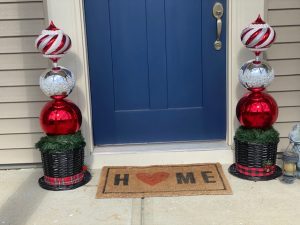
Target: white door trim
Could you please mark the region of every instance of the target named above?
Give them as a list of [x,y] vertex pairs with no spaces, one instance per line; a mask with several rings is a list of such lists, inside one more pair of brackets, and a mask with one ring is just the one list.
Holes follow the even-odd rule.
[[[70,35],[73,43],[71,53],[65,56],[61,63],[72,70],[77,77],[77,85],[74,92],[71,97],[78,105],[82,111],[83,119],[82,130],[87,142],[87,152],[92,153],[95,149],[93,145],[91,103],[88,69],[88,65],[86,41],[85,29],[83,0],[43,0],[46,4],[46,12],[49,20],[53,20],[57,26],[61,28]],[[248,24],[255,19],[258,14],[264,15],[264,1],[260,0],[227,0],[227,131],[226,144],[231,145],[235,129],[239,126],[235,116],[235,107],[239,98],[240,98],[244,91],[239,84],[238,79],[238,72],[241,64],[253,57],[252,53],[244,48],[239,38],[241,30]],[[225,157],[221,154],[229,154],[225,158],[232,161],[232,152],[227,150],[217,150],[212,153],[205,151],[199,151],[199,155],[212,155],[204,158],[209,159],[214,156],[216,160]],[[118,153],[107,154],[101,154],[101,147],[97,147],[97,151],[90,160],[97,161],[96,158],[100,155],[101,159],[106,155],[108,163],[110,161],[108,156],[113,157],[113,161],[119,159],[120,155],[123,163],[125,159],[124,154]],[[140,154],[127,154],[128,162],[136,163],[135,162],[147,164],[147,159],[143,157],[142,162],[140,157],[146,152]],[[186,157],[184,152],[179,153],[175,153],[182,156],[180,161],[186,160],[187,163],[195,156],[195,152]],[[148,154],[158,154],[160,159],[162,157],[167,157],[168,153],[159,152],[153,153]],[[174,163],[176,157],[172,154],[172,159],[174,156]]]
[[72,42],[72,46],[68,54],[65,55],[58,63],[72,70],[76,77],[76,86],[73,92],[69,97],[78,105],[81,110],[83,119],[81,130],[86,140],[87,144],[86,148],[89,152],[93,151],[92,121],[90,88],[89,83],[87,50],[84,17],[83,0],[44,0],[46,13],[48,16],[48,21],[53,20],[56,26],[65,31],[71,38]]

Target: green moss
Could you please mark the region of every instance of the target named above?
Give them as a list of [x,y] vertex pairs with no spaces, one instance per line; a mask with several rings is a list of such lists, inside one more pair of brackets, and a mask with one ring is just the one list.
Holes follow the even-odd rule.
[[79,131],[74,134],[64,135],[45,136],[40,139],[39,142],[36,143],[35,147],[39,149],[42,152],[57,153],[61,153],[70,150],[72,150],[85,147],[86,144],[84,139],[80,131]]
[[279,134],[273,127],[265,129],[260,129],[248,128],[241,126],[237,129],[237,130],[235,134],[235,139],[236,139],[243,142],[249,142],[259,144],[264,144],[278,142],[279,140]]

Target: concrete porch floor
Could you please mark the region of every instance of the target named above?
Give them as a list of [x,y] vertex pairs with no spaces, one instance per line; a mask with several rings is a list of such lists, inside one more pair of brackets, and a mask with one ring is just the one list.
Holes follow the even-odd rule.
[[83,224],[92,225],[208,225],[300,225],[300,179],[291,185],[282,184],[279,180],[264,182],[254,182],[237,179],[227,173],[228,164],[223,167],[234,193],[228,196],[198,196],[176,197],[159,197],[142,199],[95,199],[95,194],[100,173],[99,169],[92,171],[93,180],[85,186],[75,190],[60,192],[45,191],[38,186],[37,181],[42,174],[42,169],[2,170],[0,174],[0,224],[11,225],[79,225]]

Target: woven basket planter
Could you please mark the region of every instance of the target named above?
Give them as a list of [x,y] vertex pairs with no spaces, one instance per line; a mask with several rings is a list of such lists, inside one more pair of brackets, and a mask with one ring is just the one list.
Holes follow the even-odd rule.
[[[83,185],[87,183],[91,178],[90,173],[83,170],[84,160],[84,148],[78,148],[80,149],[68,150],[61,153],[57,153],[41,152],[42,164],[43,164],[44,176],[39,179],[39,183],[42,188],[49,190],[53,190],[57,191],[62,190],[67,190],[74,189]],[[64,185],[63,183],[57,185],[49,184],[45,178],[45,177],[58,178],[63,178],[70,177],[82,173],[83,173],[83,177],[80,181],[73,184]]]
[[277,148],[278,142],[272,142],[265,144],[260,144],[248,142],[245,142],[235,139],[235,157],[236,163],[229,168],[229,172],[234,175],[240,178],[257,181],[262,180],[270,180],[279,177],[282,173],[281,169],[276,165]]

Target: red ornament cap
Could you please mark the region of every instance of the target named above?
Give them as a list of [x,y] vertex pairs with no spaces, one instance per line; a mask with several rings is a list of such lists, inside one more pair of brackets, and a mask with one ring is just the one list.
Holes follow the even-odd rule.
[[254,22],[251,23],[254,24],[265,24],[267,23],[263,20],[262,19],[260,15],[260,13],[257,18]]
[[67,97],[69,95],[66,94],[64,95],[56,95],[50,96],[52,99],[57,100],[61,100]]
[[53,21],[51,20],[50,24],[49,25],[46,29],[46,30],[57,31],[55,30],[60,30],[60,29],[56,27]]

